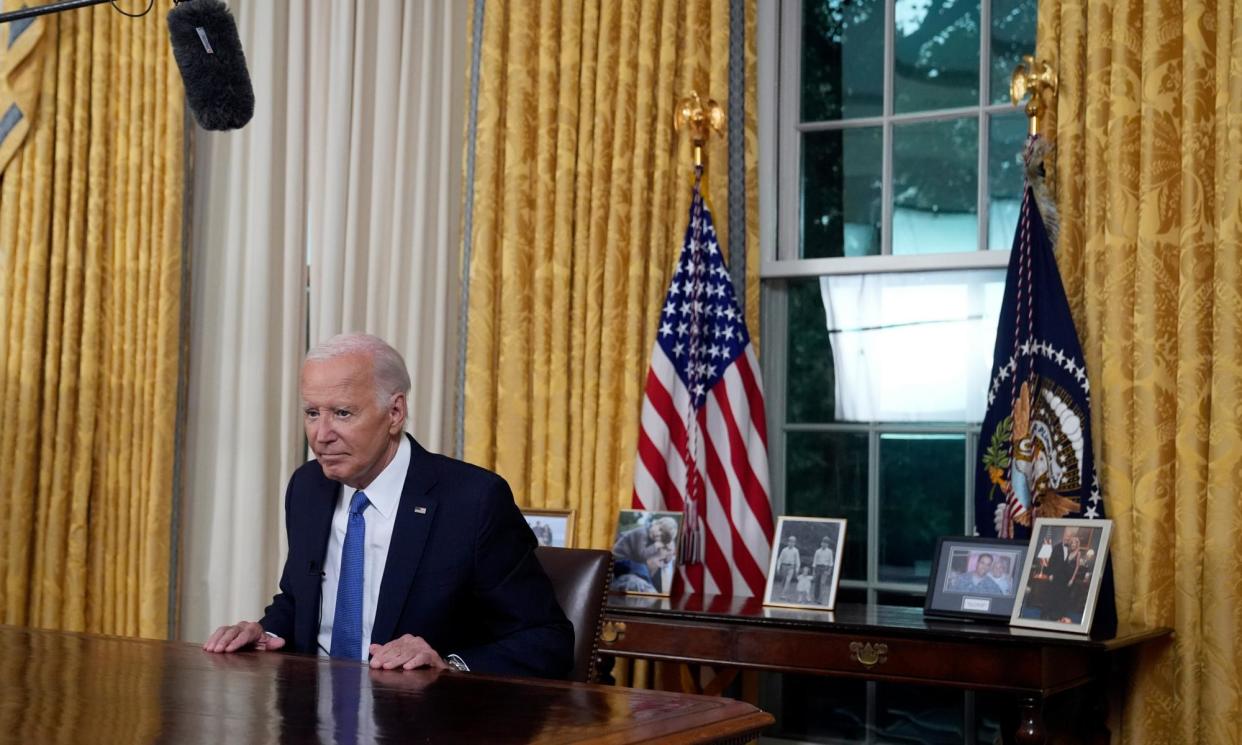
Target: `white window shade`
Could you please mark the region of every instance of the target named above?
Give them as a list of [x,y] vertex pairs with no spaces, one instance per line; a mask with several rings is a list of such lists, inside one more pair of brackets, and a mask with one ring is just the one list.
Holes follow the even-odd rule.
[[979,422],[983,418],[998,317],[1004,286],[1004,271],[997,269],[824,276],[820,282],[835,371],[836,418],[841,421],[872,422]]

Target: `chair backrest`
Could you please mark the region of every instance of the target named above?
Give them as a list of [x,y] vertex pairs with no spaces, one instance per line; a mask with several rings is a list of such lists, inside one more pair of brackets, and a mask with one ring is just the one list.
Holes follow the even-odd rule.
[[605,603],[612,566],[612,555],[609,551],[590,549],[570,549],[541,546],[536,549],[536,555],[553,586],[556,597],[563,611],[573,625],[575,633],[574,667],[569,679],[580,682],[591,682],[595,679],[597,653]]

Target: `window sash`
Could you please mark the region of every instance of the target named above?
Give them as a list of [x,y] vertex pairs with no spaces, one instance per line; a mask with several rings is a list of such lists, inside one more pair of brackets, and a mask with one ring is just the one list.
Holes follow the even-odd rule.
[[[761,279],[822,274],[933,270],[1005,266],[1009,251],[988,251],[989,198],[988,191],[989,126],[992,115],[1013,112],[1014,106],[990,103],[991,75],[991,1],[980,0],[979,95],[973,106],[895,114],[893,110],[895,50],[895,0],[885,2],[884,36],[883,109],[882,116],[815,122],[800,122],[802,35],[802,0],[760,3],[759,13],[760,152],[777,154],[776,160],[760,158],[761,246]],[[892,252],[893,190],[893,125],[959,118],[973,115],[978,117],[977,170],[977,240],[973,251],[912,256],[894,256]],[[881,198],[881,244],[878,256],[801,259],[800,222],[802,135],[809,132],[830,131],[869,126],[882,128]]]

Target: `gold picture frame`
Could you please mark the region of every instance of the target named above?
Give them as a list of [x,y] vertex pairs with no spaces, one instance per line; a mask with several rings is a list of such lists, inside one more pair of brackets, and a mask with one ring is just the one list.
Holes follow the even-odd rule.
[[678,570],[678,551],[684,528],[684,516],[682,512],[623,509],[619,511],[612,552],[614,559],[610,590],[629,594],[669,596]]
[[576,511],[572,509],[546,509],[522,508],[521,512],[534,533],[540,545],[546,545],[561,548],[575,548],[575,523]]

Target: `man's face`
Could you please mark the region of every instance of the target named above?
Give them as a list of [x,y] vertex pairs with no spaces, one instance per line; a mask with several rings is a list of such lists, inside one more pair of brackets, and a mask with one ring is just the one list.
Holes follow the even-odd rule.
[[1077,539],[1076,531],[1071,528],[1066,528],[1063,534],[1062,543],[1068,546]]
[[1002,562],[998,561],[992,565],[992,575],[999,578],[1004,576],[1009,572],[1009,567]]
[[790,535],[787,540],[787,546],[792,547],[796,546],[796,537]]
[[306,434],[311,448],[328,478],[361,490],[369,485],[391,459],[396,450],[405,414],[405,398],[403,394],[395,395],[387,407],[380,407],[375,391],[372,362],[367,355],[356,354],[308,362],[303,366],[300,383]]
[[986,576],[993,562],[992,557],[985,555],[979,557],[976,563],[976,574],[980,577]]

